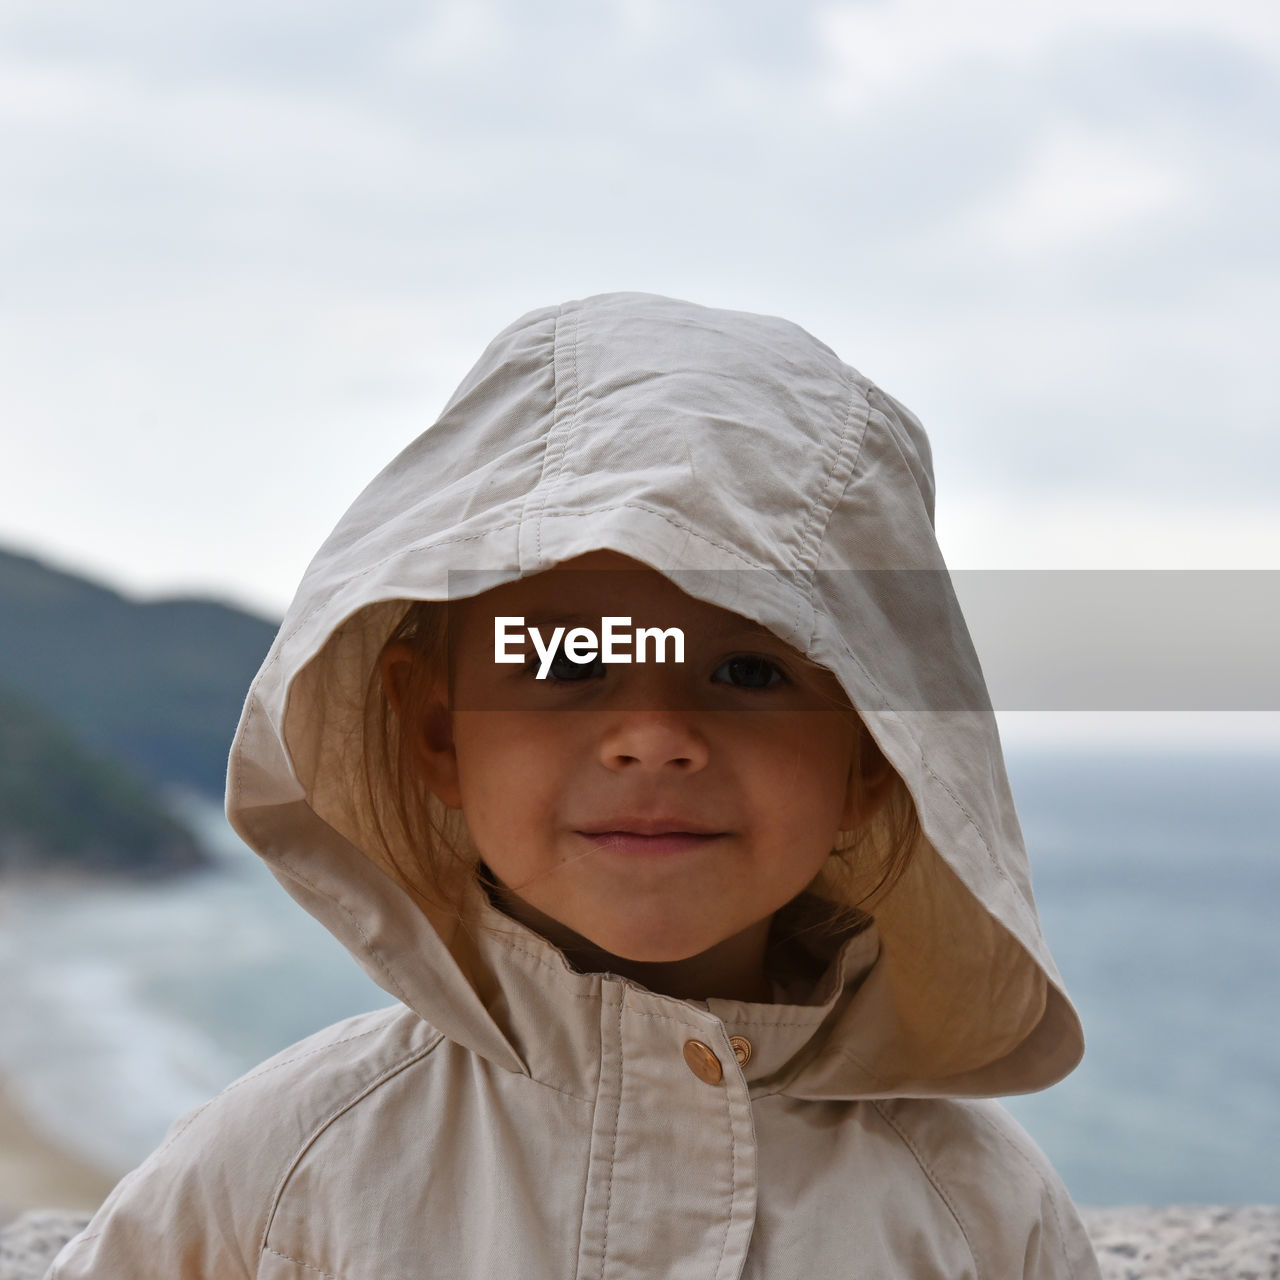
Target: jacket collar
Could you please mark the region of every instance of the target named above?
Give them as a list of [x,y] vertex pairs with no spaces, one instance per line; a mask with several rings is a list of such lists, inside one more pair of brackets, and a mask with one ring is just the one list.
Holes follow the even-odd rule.
[[[813,924],[823,904],[806,893],[780,911],[769,956],[769,973],[784,990],[783,1002],[761,1003],[723,999],[683,1000],[657,993],[624,976],[578,970],[545,938],[500,910],[477,883],[465,900],[470,958],[484,976],[480,995],[494,1024],[531,1077],[575,1096],[593,1094],[600,1061],[600,1031],[606,1007],[624,1004],[636,1014],[687,1023],[691,1037],[743,1037],[751,1051],[742,1073],[753,1093],[786,1092],[823,1053],[828,1034],[838,1023],[880,955],[880,939],[874,921],[854,932],[823,937],[814,931],[798,932]],[[857,1081],[846,1079],[844,1088],[857,1092]]]

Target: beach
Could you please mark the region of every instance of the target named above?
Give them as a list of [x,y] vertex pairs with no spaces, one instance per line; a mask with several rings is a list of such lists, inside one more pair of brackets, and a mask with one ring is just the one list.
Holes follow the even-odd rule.
[[27,1209],[46,1207],[92,1211],[99,1205],[118,1179],[65,1151],[38,1131],[0,1081],[0,1225]]

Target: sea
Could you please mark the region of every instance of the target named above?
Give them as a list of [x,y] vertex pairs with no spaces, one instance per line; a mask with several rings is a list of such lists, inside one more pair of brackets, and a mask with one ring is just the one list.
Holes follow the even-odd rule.
[[[1085,750],[1037,746],[1007,751],[1008,767],[1032,860],[1036,897],[1049,944],[1085,1025],[1087,1054],[1075,1072],[1050,1090],[1004,1101],[1050,1157],[1077,1202],[1085,1205],[1280,1203],[1280,752],[1275,749]],[[264,1058],[331,1021],[392,1003],[327,932],[296,906],[230,830],[216,805],[185,797],[181,810],[218,859],[215,870],[149,886],[0,886],[0,1075],[9,1093],[49,1135],[109,1171],[125,1172],[156,1146],[173,1120]]]

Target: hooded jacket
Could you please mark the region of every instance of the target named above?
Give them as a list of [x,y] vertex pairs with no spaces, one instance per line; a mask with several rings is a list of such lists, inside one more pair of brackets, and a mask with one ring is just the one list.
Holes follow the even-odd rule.
[[[1080,1025],[1042,936],[989,698],[933,532],[933,482],[928,440],[912,414],[792,323],[638,294],[611,294],[532,312],[496,337],[433,425],[371,482],[315,557],[249,695],[229,760],[228,816],[292,896],[328,927],[398,1004],[333,1026],[272,1059],[175,1124],[162,1147],[124,1181],[53,1267],[50,1278],[404,1280],[411,1278],[783,1280],[788,1277],[1094,1278],[1098,1268],[1075,1209],[1044,1156],[990,1096],[1041,1089],[1070,1072],[1083,1052]],[[909,868],[860,932],[804,944],[795,982],[773,1003],[673,999],[613,973],[578,972],[552,943],[502,913],[472,881],[460,920],[425,909],[367,853],[374,838],[357,796],[363,689],[407,601],[474,593],[603,547],[657,567],[693,596],[753,618],[833,673],[915,801],[923,835]],[[807,893],[783,910],[800,918],[815,905]]]

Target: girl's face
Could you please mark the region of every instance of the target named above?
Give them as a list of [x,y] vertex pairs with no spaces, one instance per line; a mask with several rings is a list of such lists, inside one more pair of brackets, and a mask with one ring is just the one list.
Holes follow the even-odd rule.
[[[596,552],[451,606],[452,702],[442,682],[434,688],[421,734],[423,767],[433,790],[446,805],[462,808],[474,842],[490,869],[540,925],[555,923],[616,957],[642,962],[685,961],[737,938],[761,953],[771,915],[808,885],[822,867],[841,830],[856,825],[854,767],[859,726],[834,676],[806,666],[789,646],[750,620],[687,596],[663,575],[614,552]],[[561,657],[540,680],[538,655],[525,637],[526,664],[495,662],[495,618],[522,617],[549,639],[555,626],[586,626],[598,635],[604,615],[630,617],[633,627],[681,628],[685,659],[646,663],[573,663]],[[384,660],[384,673],[393,689],[409,657],[393,647]]]

